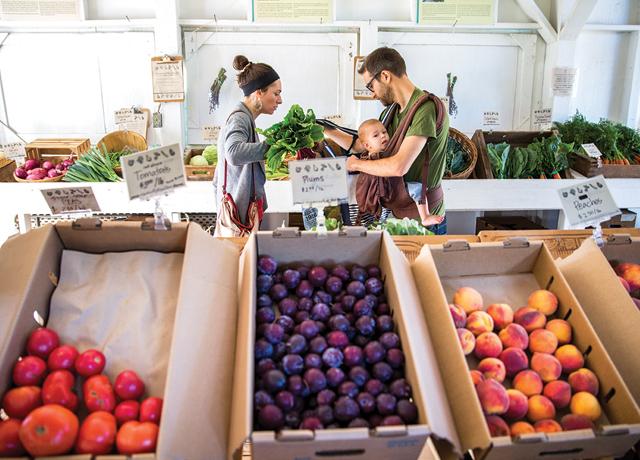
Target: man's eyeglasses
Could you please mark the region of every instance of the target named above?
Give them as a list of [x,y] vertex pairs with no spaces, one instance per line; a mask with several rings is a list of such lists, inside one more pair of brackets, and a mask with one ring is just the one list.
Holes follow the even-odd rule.
[[379,77],[382,71],[380,71],[376,73],[372,78],[365,86],[368,91],[373,92],[372,86],[374,81],[375,80]]

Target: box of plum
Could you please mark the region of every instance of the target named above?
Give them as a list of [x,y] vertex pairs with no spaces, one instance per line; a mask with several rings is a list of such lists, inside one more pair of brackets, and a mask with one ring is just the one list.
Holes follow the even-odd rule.
[[513,239],[501,243],[452,243],[441,246],[425,246],[412,267],[422,306],[438,358],[463,451],[472,450],[483,458],[496,459],[531,458],[542,456],[549,458],[595,458],[624,455],[640,438],[640,411],[612,361],[547,248],[540,242]]
[[636,403],[640,405],[640,366],[636,355],[628,351],[640,348],[640,274],[640,238],[631,238],[626,235],[610,235],[603,247],[599,248],[592,239],[585,240],[581,246],[568,257],[558,262],[559,266],[603,344],[635,399]]
[[[85,220],[46,226],[8,240],[0,249],[0,448],[0,457],[46,457],[84,459],[105,455],[112,459],[141,458],[224,458],[227,450],[231,389],[230,380],[220,381],[218,369],[232,369],[237,313],[237,273],[239,250],[231,244],[212,238],[197,225],[174,224],[169,231],[145,231],[139,223]],[[232,325],[211,333],[212,325],[224,322]],[[225,264],[212,264],[211,260],[225,260]],[[222,353],[209,353],[205,350],[226,350]]]
[[238,448],[245,439],[251,437],[254,459],[320,459],[325,458],[418,459],[429,435],[444,446],[456,444],[456,435],[425,321],[421,311],[409,264],[388,235],[378,232],[342,234],[335,232],[322,239],[315,233],[284,229],[273,233],[261,232],[249,239],[241,259],[240,303],[231,427],[231,448]]

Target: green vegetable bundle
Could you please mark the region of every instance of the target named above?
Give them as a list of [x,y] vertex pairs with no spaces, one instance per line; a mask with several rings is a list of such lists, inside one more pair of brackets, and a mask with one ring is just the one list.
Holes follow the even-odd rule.
[[282,122],[277,123],[265,130],[258,129],[259,133],[265,136],[266,140],[270,147],[265,156],[267,174],[273,174],[278,172],[287,156],[295,155],[297,151],[303,148],[311,148],[318,142],[323,141],[323,130],[321,126],[315,123],[316,118],[313,110],[309,109],[305,112],[299,105],[294,104],[284,118]]
[[512,179],[546,177],[560,178],[559,173],[568,167],[568,155],[573,149],[573,144],[563,143],[559,136],[554,135],[546,138],[536,139],[526,147],[514,147],[505,142],[498,144],[487,144],[487,150],[494,178],[499,179]]
[[76,162],[70,166],[67,172],[64,176],[62,180],[66,182],[117,182],[121,180],[114,171],[112,162],[109,157],[107,152],[102,153],[97,147],[93,147],[92,149],[80,156]]
[[448,138],[446,156],[445,177],[451,177],[464,171],[469,165],[471,160],[469,154],[464,149],[461,143],[451,137]]
[[423,226],[419,221],[405,217],[404,219],[388,218],[385,222],[374,224],[369,227],[370,230],[382,230],[386,231],[391,235],[420,235],[424,236],[429,235],[433,235],[433,233]]

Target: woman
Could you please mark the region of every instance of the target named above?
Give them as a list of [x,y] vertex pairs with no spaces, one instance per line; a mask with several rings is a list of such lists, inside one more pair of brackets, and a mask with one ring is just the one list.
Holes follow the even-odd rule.
[[218,162],[214,183],[218,213],[215,236],[244,236],[257,230],[267,204],[264,188],[265,180],[264,158],[269,147],[266,142],[259,142],[256,130],[255,119],[262,114],[273,114],[282,101],[280,78],[272,67],[263,63],[252,63],[245,56],[239,55],[234,58],[233,66],[238,72],[237,81],[244,95],[243,99],[230,114],[220,134],[218,142]]

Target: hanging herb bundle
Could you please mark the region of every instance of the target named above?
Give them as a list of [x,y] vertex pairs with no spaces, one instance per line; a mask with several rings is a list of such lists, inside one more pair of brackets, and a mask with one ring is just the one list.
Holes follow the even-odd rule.
[[209,95],[209,114],[213,113],[213,111],[219,107],[219,96],[221,88],[223,84],[226,79],[226,71],[224,68],[220,68],[217,76],[210,88]]
[[455,85],[457,81],[457,76],[452,77],[452,73],[447,73],[447,92],[446,94],[449,99],[449,116],[457,116],[458,111],[458,107],[456,102],[454,98],[453,92]]

